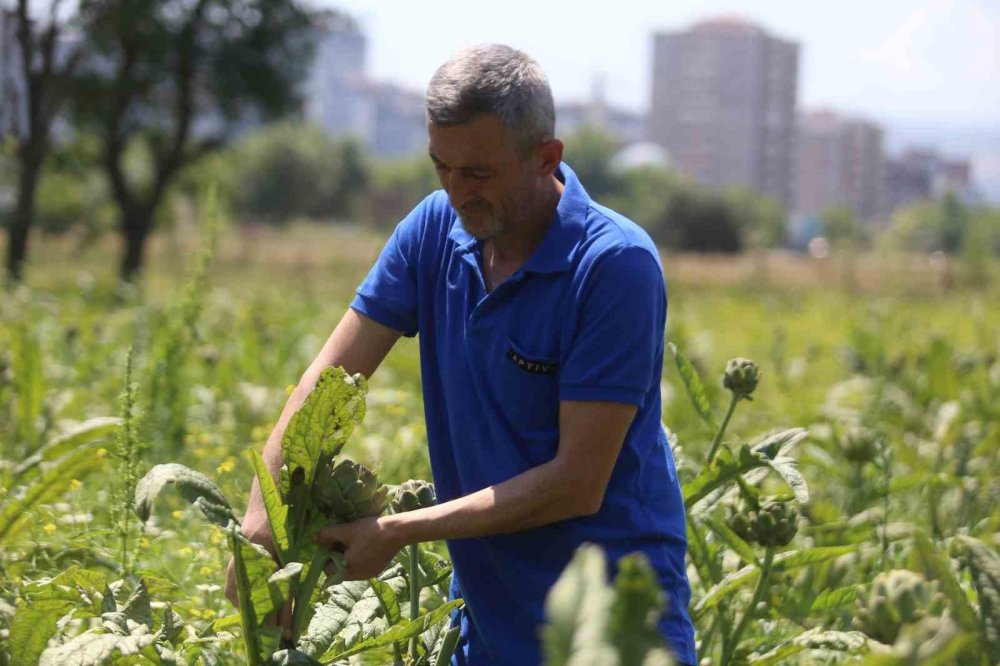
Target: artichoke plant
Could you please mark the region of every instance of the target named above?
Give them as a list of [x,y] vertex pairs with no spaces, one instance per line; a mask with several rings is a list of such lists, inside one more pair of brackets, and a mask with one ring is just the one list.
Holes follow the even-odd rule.
[[728,526],[741,538],[748,542],[755,542],[766,547],[777,547],[784,546],[791,542],[797,532],[798,510],[792,502],[768,501],[759,507],[752,509],[745,506],[731,507],[726,521]]
[[754,361],[744,358],[735,358],[728,361],[723,378],[723,386],[733,393],[735,399],[742,399],[751,400],[751,396],[758,385],[761,373],[758,366]]
[[859,587],[856,603],[855,625],[868,635],[884,643],[891,644],[895,642],[903,626],[917,622],[926,615],[934,594],[933,586],[917,573],[906,570],[894,570],[877,574],[870,588]]
[[390,507],[393,513],[408,512],[436,505],[436,496],[433,484],[422,480],[408,480],[397,487],[390,503]]
[[364,517],[379,515],[384,510],[388,489],[379,482],[374,472],[368,468],[347,459],[340,459],[335,463],[331,460],[325,462],[319,467],[314,484],[316,495],[316,503],[321,512],[332,521],[339,523],[349,523]]
[[845,458],[851,462],[860,463],[868,463],[875,459],[878,452],[878,439],[876,433],[868,428],[861,426],[852,426],[838,436],[838,442]]
[[757,542],[766,547],[778,547],[787,545],[794,537],[797,531],[798,511],[795,505],[790,502],[769,501],[762,505],[756,514],[754,528]]

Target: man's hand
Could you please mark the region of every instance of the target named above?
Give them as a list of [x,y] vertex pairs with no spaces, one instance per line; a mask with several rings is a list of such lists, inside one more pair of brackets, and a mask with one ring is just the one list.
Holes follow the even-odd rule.
[[315,537],[316,543],[344,553],[347,564],[345,580],[359,580],[373,578],[381,574],[404,544],[399,543],[386,528],[382,517],[369,517],[350,523],[329,525],[319,530]]

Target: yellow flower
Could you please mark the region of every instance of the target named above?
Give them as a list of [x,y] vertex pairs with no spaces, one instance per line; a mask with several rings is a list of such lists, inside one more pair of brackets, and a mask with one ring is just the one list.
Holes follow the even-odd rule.
[[108,456],[108,451],[107,449],[102,447],[97,450],[95,454],[98,459],[103,459]]
[[142,548],[147,548],[151,545],[150,544],[149,540],[145,537],[141,537],[139,540],[139,546]]
[[215,573],[215,569],[211,567],[207,566],[202,566],[199,570],[199,574],[203,576],[207,576],[211,575]]
[[46,534],[50,535],[54,534],[57,530],[56,524],[49,523],[43,526],[43,530]]
[[174,510],[171,515],[175,519],[180,519],[184,516],[184,512],[180,510]]
[[180,555],[184,557],[188,557],[192,556],[194,552],[192,548],[185,546],[179,551]]
[[295,385],[291,384],[290,384],[286,387],[285,392],[286,390],[286,395],[291,395],[294,391],[296,387]]
[[69,486],[71,491],[75,491],[80,489],[83,485],[81,481],[77,479],[71,479]]
[[231,472],[235,468],[236,462],[235,458],[229,457],[220,464],[216,469],[216,473],[220,475]]

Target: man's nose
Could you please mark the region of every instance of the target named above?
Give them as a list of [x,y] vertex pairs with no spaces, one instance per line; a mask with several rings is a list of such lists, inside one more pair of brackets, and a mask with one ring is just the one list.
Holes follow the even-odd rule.
[[443,178],[443,187],[448,194],[453,205],[461,206],[472,200],[479,199],[477,185],[474,180],[458,171],[453,171]]

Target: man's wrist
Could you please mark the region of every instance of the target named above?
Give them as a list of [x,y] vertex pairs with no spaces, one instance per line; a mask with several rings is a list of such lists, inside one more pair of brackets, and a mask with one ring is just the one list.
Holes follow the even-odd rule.
[[395,548],[399,550],[411,544],[419,542],[419,539],[414,539],[411,534],[412,531],[411,526],[407,519],[408,513],[401,513],[382,516],[378,519],[379,525]]

